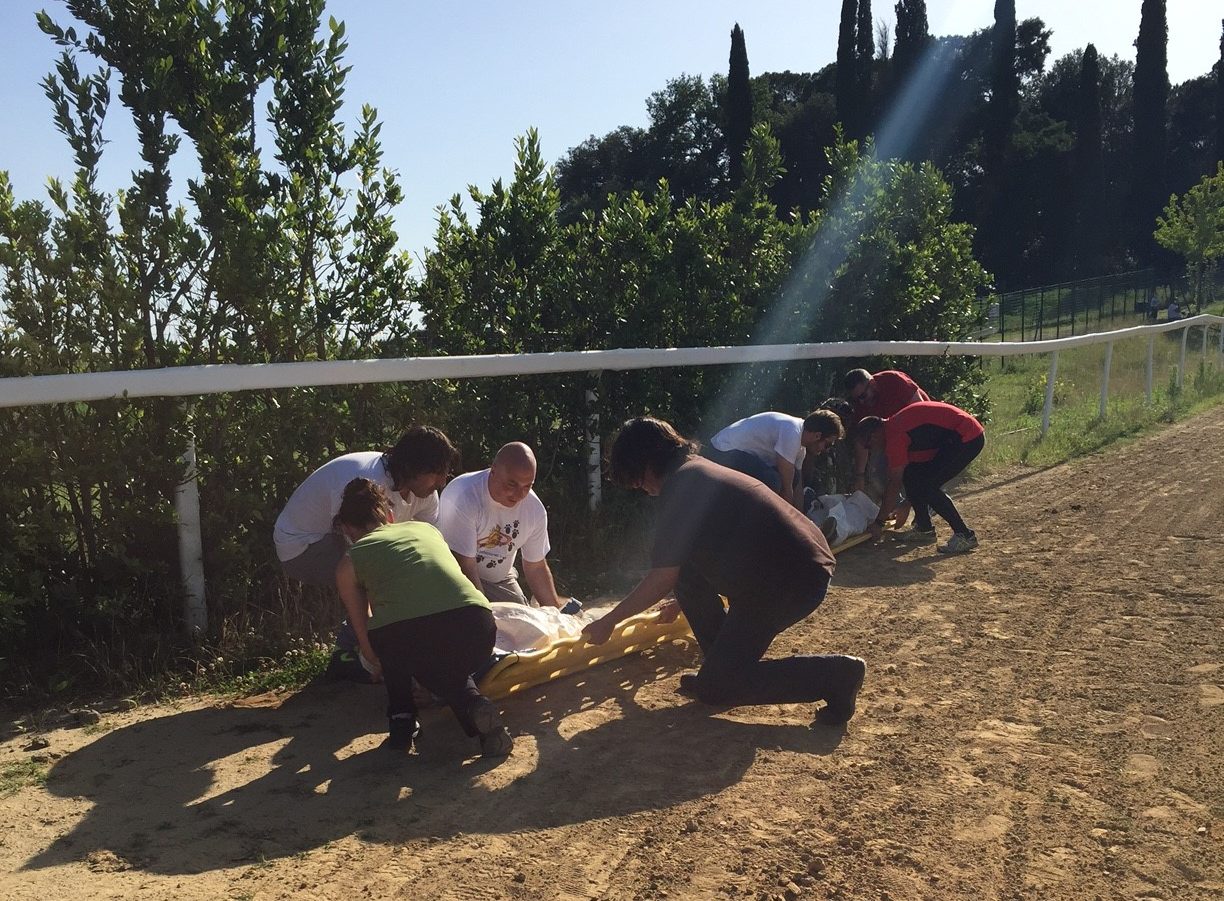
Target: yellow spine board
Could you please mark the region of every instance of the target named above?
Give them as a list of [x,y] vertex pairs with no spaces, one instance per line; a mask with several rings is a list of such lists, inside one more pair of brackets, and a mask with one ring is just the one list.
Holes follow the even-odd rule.
[[[581,637],[559,641],[543,649],[510,654],[492,667],[479,684],[480,691],[488,698],[500,699],[592,666],[675,641],[690,642],[695,640],[683,615],[671,623],[660,623],[658,610],[654,609],[623,620],[606,643],[597,646],[588,644]],[[870,535],[865,533],[853,537],[833,548],[835,554],[869,540]]]

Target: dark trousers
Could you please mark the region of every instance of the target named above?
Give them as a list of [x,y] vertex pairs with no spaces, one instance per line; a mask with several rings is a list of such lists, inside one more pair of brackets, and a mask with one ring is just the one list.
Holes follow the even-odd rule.
[[952,501],[941,487],[965,469],[973,459],[979,455],[984,446],[984,434],[972,440],[941,448],[930,461],[908,464],[904,471],[903,480],[906,497],[913,505],[914,515],[914,528],[926,530],[932,529],[931,512],[937,513],[958,533],[970,532]]
[[472,706],[483,698],[470,675],[486,663],[493,650],[496,634],[496,626],[491,610],[470,605],[386,625],[369,631],[370,642],[381,663],[388,700],[388,718],[415,718],[417,713],[412,691],[412,678],[451,707],[464,731],[471,737],[480,734],[471,717]]
[[754,454],[739,450],[722,451],[712,446],[704,446],[701,452],[703,456],[715,463],[745,474],[757,479],[776,492],[781,488],[781,478],[777,469],[763,461]]
[[810,594],[797,598],[774,597],[745,599],[730,598],[726,610],[719,593],[704,576],[686,565],[682,569],[674,593],[703,651],[704,659],[695,681],[696,696],[705,703],[740,705],[818,701],[838,690],[846,658],[835,655],[805,655],[765,660],[761,659],[778,634],[811,614],[824,599],[829,580],[813,585]]

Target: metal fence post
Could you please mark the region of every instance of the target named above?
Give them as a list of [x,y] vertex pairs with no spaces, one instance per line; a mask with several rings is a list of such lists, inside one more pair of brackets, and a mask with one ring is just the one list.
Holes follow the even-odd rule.
[[588,384],[585,392],[586,412],[586,439],[588,450],[587,468],[588,472],[588,499],[589,509],[593,514],[600,508],[602,497],[602,455],[600,429],[600,416],[598,406],[600,371],[590,371],[588,375]]
[[1056,350],[1051,353],[1051,357],[1046,386],[1040,436],[1044,438],[1049,428],[1053,404],[1055,383],[1057,371],[1058,351]]
[[1099,419],[1105,419],[1107,412],[1110,373],[1114,343],[1109,341],[1106,346],[1104,362],[1099,411]]
[[175,508],[178,526],[180,568],[184,596],[183,617],[186,630],[193,637],[203,633],[208,627],[203,564],[202,534],[194,436],[189,436],[185,452],[180,459],[184,465],[183,477],[175,488]]

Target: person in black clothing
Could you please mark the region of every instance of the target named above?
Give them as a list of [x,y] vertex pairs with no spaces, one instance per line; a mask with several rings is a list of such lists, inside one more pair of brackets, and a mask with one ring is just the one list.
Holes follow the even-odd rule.
[[670,423],[644,416],[627,422],[613,443],[610,458],[612,480],[659,498],[658,526],[651,557],[651,569],[634,589],[607,614],[583,630],[588,643],[603,644],[620,621],[645,610],[673,591],[704,653],[699,672],[681,677],[681,690],[706,703],[732,705],[826,701],[815,719],[824,724],[841,724],[851,719],[867,667],[861,658],[841,655],[808,655],[762,660],[775,636],[812,613],[823,600],[836,562],[823,535],[807,518],[756,479],[697,457],[697,445],[679,435]]

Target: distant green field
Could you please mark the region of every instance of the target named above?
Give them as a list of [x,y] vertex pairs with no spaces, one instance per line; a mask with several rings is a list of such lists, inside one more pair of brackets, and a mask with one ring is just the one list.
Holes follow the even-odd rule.
[[1049,432],[1042,440],[1040,430],[1049,355],[1022,356],[984,361],[988,374],[987,392],[993,407],[987,427],[987,446],[975,469],[983,473],[1016,464],[1051,465],[1103,447],[1116,440],[1141,433],[1157,423],[1179,419],[1224,400],[1224,359],[1219,352],[1219,328],[1210,329],[1205,355],[1202,342],[1203,329],[1190,328],[1182,389],[1175,387],[1182,332],[1156,334],[1153,357],[1153,394],[1150,405],[1145,398],[1145,373],[1148,341],[1145,336],[1115,343],[1111,368],[1107,414],[1103,420],[1099,415],[1101,383],[1106,350],[1104,344],[1060,352],[1054,406]]

